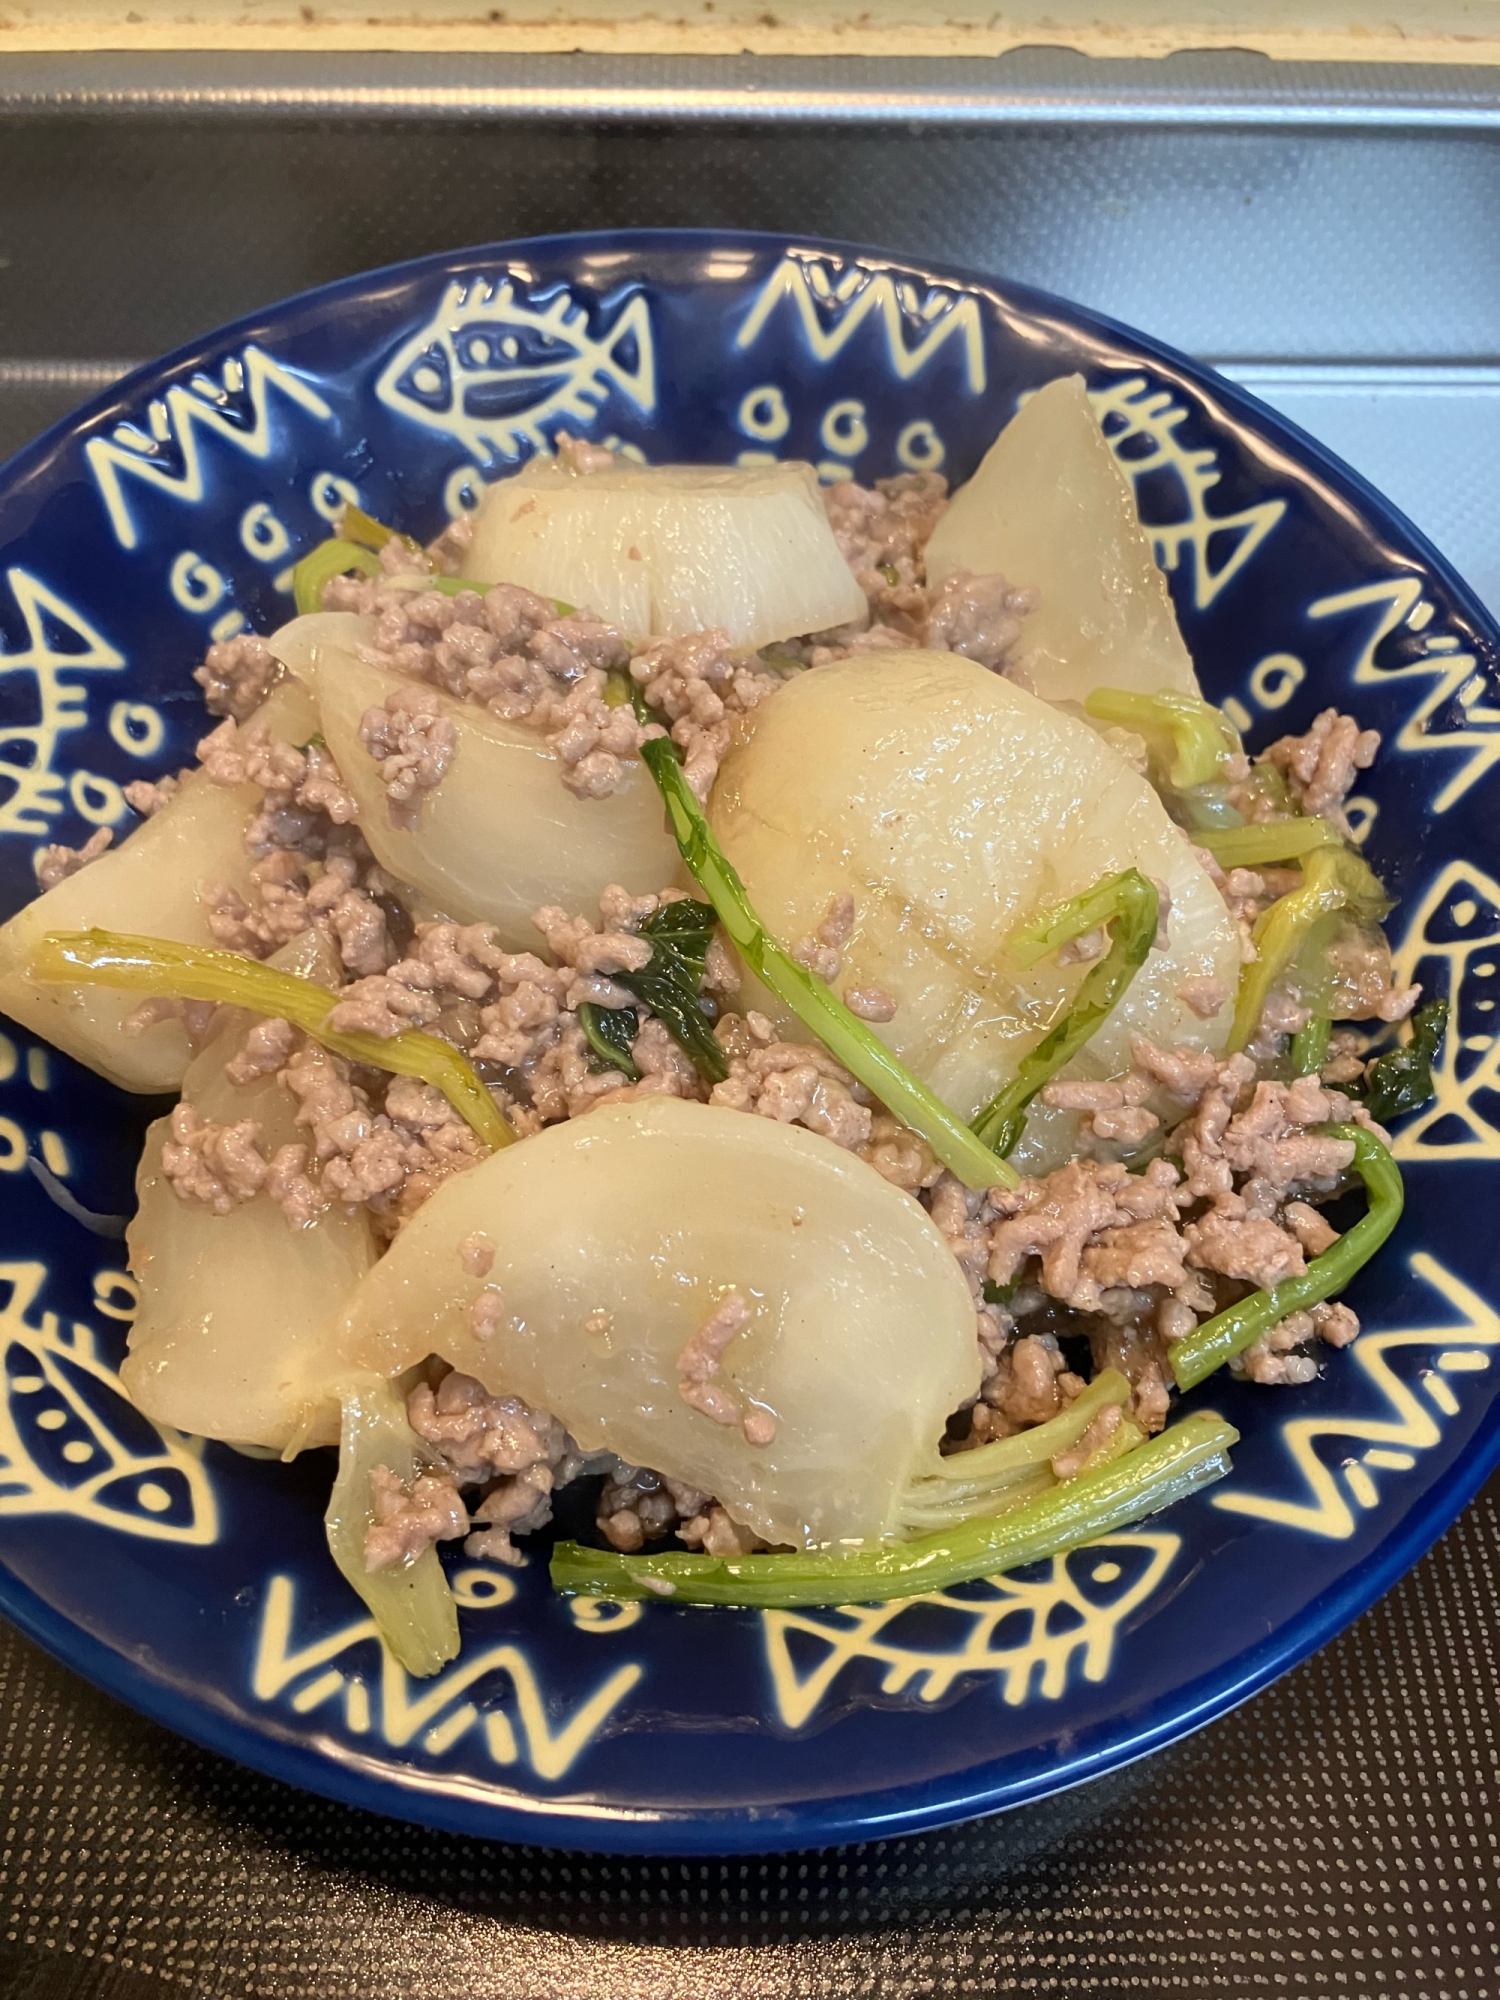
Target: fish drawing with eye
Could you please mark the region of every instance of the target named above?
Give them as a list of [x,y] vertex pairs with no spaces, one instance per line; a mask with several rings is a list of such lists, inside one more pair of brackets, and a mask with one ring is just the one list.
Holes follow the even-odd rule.
[[588,309],[565,289],[540,304],[531,304],[509,278],[451,283],[432,317],[400,347],[383,369],[375,389],[382,402],[406,418],[459,439],[484,470],[548,443],[544,427],[564,421],[587,424],[612,392],[622,393],[643,415],[654,411],[656,400],[653,336],[646,297],[637,292],[595,338]]
[[0,1518],[56,1513],[145,1539],[202,1547],[212,1545],[218,1534],[218,1510],[199,1441],[147,1422],[130,1403],[88,1324],[45,1310],[31,1317],[49,1275],[45,1264],[30,1262],[0,1264]]

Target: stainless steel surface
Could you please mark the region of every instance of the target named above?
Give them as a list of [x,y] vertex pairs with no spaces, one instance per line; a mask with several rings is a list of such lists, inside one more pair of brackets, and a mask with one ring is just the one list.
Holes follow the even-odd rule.
[[1102,63],[1053,49],[973,62],[565,57],[30,56],[0,60],[0,452],[13,448],[125,366],[290,290],[453,243],[606,224],[732,223],[863,239],[1001,272],[1101,308],[1222,366],[1331,444],[1404,507],[1492,603],[1500,607],[1500,550],[1486,485],[1500,438],[1500,72],[1279,65],[1245,54]]

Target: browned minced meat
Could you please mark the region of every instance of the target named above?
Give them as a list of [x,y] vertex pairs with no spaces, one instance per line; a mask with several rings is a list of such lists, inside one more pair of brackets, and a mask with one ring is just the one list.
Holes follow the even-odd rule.
[[1252,1381],[1265,1386],[1298,1386],[1314,1380],[1319,1371],[1315,1351],[1318,1342],[1337,1348],[1349,1344],[1359,1333],[1359,1320],[1349,1307],[1325,1302],[1284,1318],[1231,1363],[1232,1368]]
[[279,1147],[270,1164],[265,1186],[293,1223],[304,1223],[332,1202],[366,1206],[382,1233],[393,1235],[445,1178],[479,1162],[485,1150],[471,1129],[440,1091],[411,1077],[393,1077],[386,1082],[383,1105],[377,1110],[367,1090],[352,1080],[349,1063],[310,1041],[297,1050],[279,1077],[298,1103],[296,1122],[309,1131],[309,1141]]
[[418,826],[423,795],[437,787],[450,769],[457,751],[457,728],[442,712],[436,691],[424,686],[403,686],[390,691],[382,704],[372,705],[361,718],[358,737],[371,758],[377,762],[391,825],[408,831]]
[[829,985],[840,976],[842,969],[842,952],[853,934],[856,911],[853,893],[842,892],[832,897],[814,934],[802,937],[792,946],[792,955],[806,968]]
[[718,1382],[719,1367],[729,1343],[751,1323],[751,1309],[741,1293],[732,1289],[720,1300],[712,1312],[681,1349],[676,1362],[678,1395],[685,1404],[723,1426],[739,1426],[750,1445],[767,1446],[776,1436],[776,1420],[766,1410],[755,1408],[744,1412],[733,1394]]
[[59,844],[50,844],[38,850],[34,857],[34,869],[41,891],[46,892],[100,857],[110,846],[113,838],[112,829],[100,826],[87,840],[81,848],[75,849]]
[[1025,619],[1036,607],[1038,597],[1034,589],[1013,587],[1000,575],[976,576],[966,571],[957,571],[929,596],[928,614],[921,638],[928,648],[953,652],[998,672],[1008,666],[1022,637]]
[[1331,707],[1321,712],[1304,735],[1278,738],[1262,754],[1262,760],[1283,772],[1290,794],[1303,813],[1327,818],[1345,836],[1351,831],[1342,807],[1360,771],[1370,768],[1381,744],[1379,731],[1361,728],[1357,721]]
[[731,648],[726,632],[716,628],[683,637],[645,641],[630,661],[630,676],[648,704],[667,718],[672,739],[682,753],[686,779],[699,800],[706,800],[729,742],[733,722],[772,695],[784,684],[779,675],[764,668],[756,655]]
[[265,724],[244,728],[231,716],[199,743],[196,754],[212,782],[230,787],[249,782],[259,786],[264,794],[261,807],[245,836],[252,851],[296,845],[310,831],[321,814],[337,825],[347,825],[358,816],[357,800],[345,785],[328,749],[314,740],[301,749],[272,737]]
[[[975,1288],[981,1274],[998,1286],[1021,1286],[999,1328],[1011,1344],[999,1347],[982,1393],[1014,1421],[1035,1421],[1032,1409],[1051,1411],[1036,1349],[1018,1367],[1026,1316],[1048,1298],[1069,1311],[1090,1340],[1096,1367],[1119,1366],[1135,1386],[1133,1414],[1147,1429],[1159,1429],[1167,1412],[1168,1349],[1222,1302],[1221,1283],[1266,1289],[1296,1274],[1338,1239],[1326,1220],[1304,1197],[1337,1192],[1352,1165],[1353,1145],[1315,1129],[1328,1123],[1369,1122],[1362,1108],[1311,1076],[1288,1083],[1259,1080],[1248,1056],[1215,1057],[1191,1050],[1164,1051],[1138,1037],[1131,1072],[1117,1080],[1122,1100],[1142,1100],[1145,1085],[1167,1117],[1169,1100],[1190,1106],[1166,1139],[1181,1164],[1161,1157],[1134,1176],[1121,1164],[1079,1157],[1049,1176],[977,1197],[950,1180],[938,1182],[931,1210]],[[1324,1337],[1328,1325],[1337,1344],[1352,1336],[1353,1316],[1341,1312],[1297,1322],[1287,1348]],[[1257,1358],[1250,1379],[1298,1380],[1307,1371]],[[1070,1102],[1104,1096],[1106,1085],[1062,1087]]]
[[366,1570],[372,1572],[399,1564],[407,1565],[440,1540],[454,1539],[468,1533],[469,1519],[451,1475],[444,1472],[422,1472],[405,1484],[391,1468],[381,1465],[371,1469],[370,1486],[375,1518],[365,1535],[364,1552]]
[[[883,622],[888,612],[905,610],[900,593],[925,586],[925,548],[948,502],[947,480],[940,474],[920,471],[877,481],[872,489],[847,480],[825,487],[823,494],[825,511],[842,554],[865,591],[874,621]],[[920,610],[925,620],[926,607],[924,590]]]
[[628,1554],[673,1530],[686,1545],[712,1555],[732,1556],[764,1549],[767,1545],[751,1530],[733,1521],[725,1509],[708,1495],[680,1481],[647,1469],[620,1464],[604,1485],[597,1506],[597,1526],[612,1546]]
[[726,1013],[714,1031],[729,1060],[730,1077],[714,1085],[708,1097],[711,1104],[753,1113],[785,1123],[799,1123],[845,1149],[858,1152],[871,1143],[875,1129],[871,1096],[821,1045],[783,1044],[766,1018],[753,1013],[744,1017]]
[[169,774],[155,780],[132,780],[122,787],[123,794],[130,807],[144,818],[152,817],[172,801],[180,791],[183,778],[190,773],[183,771],[174,776]]
[[[606,701],[609,674],[625,668],[630,653],[617,630],[587,611],[560,614],[550,600],[511,584],[450,594],[423,587],[421,567],[392,571],[380,579],[337,577],[324,586],[324,606],[375,617],[375,644],[359,649],[363,659],[482,707],[501,718],[539,729],[561,760],[563,782],[581,797],[606,797],[626,780],[640,742],[656,731],[639,725],[629,704]],[[407,565],[419,560],[404,552]]]
[[170,1115],[169,1135],[162,1148],[162,1171],[180,1199],[205,1205],[216,1214],[225,1215],[260,1191],[266,1182],[269,1166],[261,1144],[261,1127],[253,1120],[228,1125],[206,1120],[186,1101],[177,1103]]
[[284,670],[262,638],[248,633],[212,644],[204,662],[194,671],[194,678],[203,689],[205,704],[211,713],[243,722],[262,704],[273,687],[284,677]]
[[1333,940],[1327,952],[1334,983],[1329,1009],[1340,1019],[1394,1023],[1409,1017],[1424,990],[1419,984],[1402,984],[1394,975],[1389,944],[1377,930],[1353,929]]

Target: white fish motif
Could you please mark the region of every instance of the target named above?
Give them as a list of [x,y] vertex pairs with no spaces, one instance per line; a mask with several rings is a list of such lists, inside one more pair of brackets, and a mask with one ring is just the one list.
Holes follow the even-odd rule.
[[1470,861],[1448,862],[1421,899],[1393,963],[1402,981],[1420,980],[1427,994],[1449,999],[1450,1021],[1438,1062],[1433,1067],[1434,1099],[1397,1133],[1392,1150],[1398,1159],[1434,1162],[1500,1158],[1500,885]]
[[763,1616],[768,1663],[779,1716],[788,1729],[800,1729],[810,1721],[846,1667],[862,1659],[885,1666],[880,1692],[890,1695],[914,1685],[922,1702],[937,1702],[960,1680],[977,1674],[998,1676],[1007,1705],[1019,1706],[1036,1690],[1052,1701],[1064,1694],[1074,1656],[1081,1653],[1084,1679],[1100,1682],[1110,1671],[1117,1634],[1124,1620],[1154,1592],[1182,1545],[1175,1533],[1138,1533],[1104,1538],[1053,1560],[1039,1580],[997,1575],[965,1595],[942,1591],[891,1603],[812,1612],[765,1612]]
[[[0,834],[49,835],[48,817],[62,813],[68,796],[64,774],[54,767],[63,733],[84,727],[88,721],[86,687],[61,678],[64,672],[123,669],[126,659],[78,612],[62,600],[38,578],[16,566],[6,571],[6,581],[24,625],[26,645],[15,652],[0,651],[0,690],[7,690],[10,676],[30,676],[34,693],[8,700],[13,714],[29,713],[33,719],[0,723]],[[74,791],[89,774],[74,772]],[[56,641],[63,634],[69,642],[60,648]]]
[[67,1327],[49,1310],[29,1318],[48,1274],[41,1262],[0,1263],[0,1364],[4,1370],[4,1396],[0,1403],[0,1517],[57,1513],[147,1539],[197,1546],[212,1545],[218,1533],[216,1501],[201,1458],[201,1444],[148,1423],[126,1399],[117,1375],[100,1353],[92,1328],[77,1320]]
[[644,415],[656,407],[654,339],[646,296],[636,292],[597,339],[590,331],[590,310],[569,292],[561,289],[544,304],[533,305],[508,277],[451,282],[431,319],[404,343],[383,369],[375,388],[380,400],[405,418],[458,439],[485,470],[547,443],[546,428],[564,420],[587,425],[613,390],[621,393]]
[[[1222,478],[1213,449],[1187,447],[1176,434],[1190,414],[1170,393],[1140,376],[1131,376],[1089,391],[1089,399],[1120,466],[1138,488],[1143,480],[1159,488],[1165,475],[1176,483],[1184,510],[1172,520],[1145,519],[1161,567],[1174,571],[1186,551],[1192,557],[1194,606],[1205,610],[1248,563],[1286,513],[1286,501],[1278,498],[1262,500],[1232,514],[1211,513],[1207,496]],[[1227,546],[1229,551],[1215,567],[1210,550]]]

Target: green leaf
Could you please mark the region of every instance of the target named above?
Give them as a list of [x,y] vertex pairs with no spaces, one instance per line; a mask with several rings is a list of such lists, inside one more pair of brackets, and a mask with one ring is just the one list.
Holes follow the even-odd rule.
[[637,934],[652,944],[652,959],[641,971],[612,974],[614,982],[625,987],[660,1018],[668,1032],[710,1082],[722,1081],[729,1074],[727,1058],[715,1039],[699,993],[716,919],[712,906],[684,898],[664,905],[639,925]]
[[1432,1066],[1441,1052],[1450,1006],[1446,999],[1436,999],[1421,1007],[1412,1018],[1410,1038],[1406,1043],[1377,1058],[1367,1069],[1365,1080],[1365,1104],[1371,1118],[1381,1125],[1428,1102],[1434,1094]]
[[600,1071],[614,1070],[622,1073],[632,1082],[640,1080],[641,1073],[632,1056],[631,1045],[639,1031],[638,1013],[632,1008],[605,1009],[592,1002],[583,1002],[578,1009],[578,1021],[592,1052],[591,1068]]

